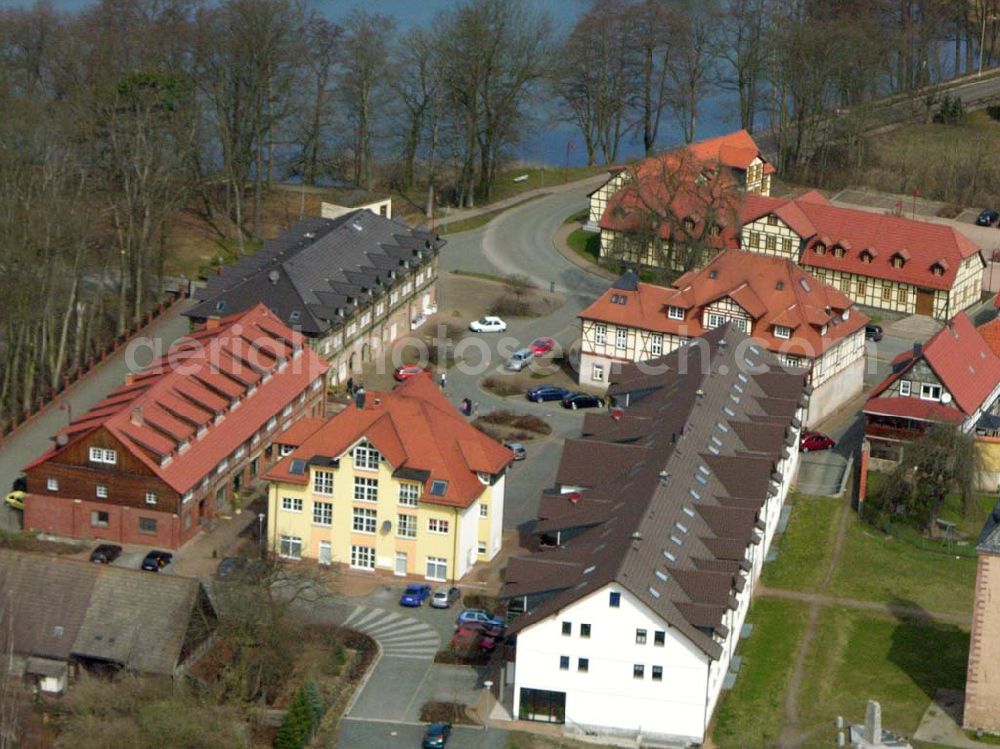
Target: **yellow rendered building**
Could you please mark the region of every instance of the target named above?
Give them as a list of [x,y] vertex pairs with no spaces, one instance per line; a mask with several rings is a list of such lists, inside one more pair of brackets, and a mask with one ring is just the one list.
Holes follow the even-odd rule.
[[432,581],[457,581],[477,562],[491,561],[500,550],[506,472],[514,453],[477,430],[459,414],[427,374],[406,381],[391,392],[359,395],[356,402],[321,426],[264,476],[269,482],[268,547],[272,553],[287,559],[314,559],[322,565],[343,564],[351,568],[422,577]]

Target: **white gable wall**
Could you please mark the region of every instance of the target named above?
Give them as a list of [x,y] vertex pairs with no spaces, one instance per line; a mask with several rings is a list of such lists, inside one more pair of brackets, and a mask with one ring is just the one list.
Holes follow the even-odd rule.
[[[533,688],[566,693],[566,725],[592,727],[606,733],[657,735],[701,743],[707,719],[709,657],[622,587],[612,583],[517,634],[514,703],[514,716],[519,716],[521,688]],[[609,606],[609,592],[621,592],[620,607]],[[652,681],[653,666],[663,666],[663,681]],[[636,629],[646,629],[646,644],[636,644]],[[578,659],[589,658],[589,670],[583,674],[578,669]],[[591,624],[591,637],[580,637],[580,624]],[[665,645],[656,646],[654,632],[665,631]],[[644,678],[635,678],[632,671],[637,663],[644,666]],[[560,655],[570,657],[569,670],[560,670]],[[562,621],[571,623],[572,635],[562,635]]]

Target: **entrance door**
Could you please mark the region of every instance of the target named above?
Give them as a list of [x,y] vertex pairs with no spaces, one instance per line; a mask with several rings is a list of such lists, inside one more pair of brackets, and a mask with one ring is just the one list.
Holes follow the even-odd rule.
[[328,541],[320,541],[319,546],[319,558],[318,560],[320,565],[329,566],[332,562],[332,552],[331,543]]
[[405,576],[407,573],[408,556],[406,552],[396,552],[395,557],[395,562],[394,573],[398,576]]
[[917,289],[916,313],[922,315],[933,316],[934,312],[934,296],[933,291],[921,289]]

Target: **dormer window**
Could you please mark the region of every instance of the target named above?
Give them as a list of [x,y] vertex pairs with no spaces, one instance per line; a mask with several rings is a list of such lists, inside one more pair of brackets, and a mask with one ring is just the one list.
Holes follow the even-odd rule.
[[684,320],[685,316],[685,312],[684,308],[676,306],[670,305],[668,308],[668,318],[674,320]]
[[893,268],[903,268],[906,262],[909,258],[909,253],[903,249],[893,254],[891,258],[891,263]]
[[826,324],[822,325],[820,331],[821,335],[825,336],[826,335],[828,330],[828,327]]
[[861,262],[865,264],[871,264],[873,261],[873,255],[868,249],[861,251],[860,256]]
[[709,230],[709,235],[712,237],[717,237],[721,234],[722,228],[719,224],[712,224]]
[[821,255],[825,254],[826,250],[826,246],[822,243],[817,243],[814,247],[815,253]]
[[944,271],[943,270],[939,265],[935,265],[933,266],[932,267],[932,271],[933,275],[938,276],[942,276]]
[[776,325],[773,328],[774,337],[784,339],[789,339],[791,335],[791,328],[786,326]]
[[690,231],[694,229],[696,225],[696,223],[694,219],[690,217],[686,217],[683,221],[685,228]]
[[767,225],[772,226],[778,226],[778,220],[777,216],[773,214],[769,214],[767,217]]
[[845,254],[845,249],[841,246],[834,246],[832,249],[832,255],[837,258],[842,258]]

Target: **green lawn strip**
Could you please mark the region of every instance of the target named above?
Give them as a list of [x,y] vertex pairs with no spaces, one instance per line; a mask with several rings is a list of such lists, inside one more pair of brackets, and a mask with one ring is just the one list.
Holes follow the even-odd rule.
[[796,652],[805,628],[807,608],[797,602],[761,598],[754,602],[747,618],[755,625],[750,638],[741,642],[737,651],[744,659],[733,689],[724,693],[715,712],[712,736],[714,743],[721,749],[764,749],[774,746],[783,722],[782,711]]
[[589,262],[599,264],[600,239],[600,235],[596,233],[584,231],[583,229],[577,229],[568,236],[566,241],[569,247],[577,254]]
[[900,620],[890,616],[826,606],[821,612],[814,639],[807,655],[798,704],[801,730],[814,732],[806,746],[827,747],[835,745],[834,719],[840,714],[849,723],[863,723],[867,700],[876,699],[881,703],[883,726],[893,731],[912,736],[938,688],[964,689],[969,632],[953,625],[940,625]]
[[845,509],[845,503],[837,499],[794,494],[788,500],[793,507],[786,532],[776,539],[778,546],[778,558],[764,566],[762,581],[765,586],[773,588],[817,592],[828,567],[841,514]]
[[[583,179],[601,173],[608,175],[608,166],[592,166],[590,167],[572,167],[568,169],[547,167],[515,168],[505,172],[498,177],[493,191],[492,200],[496,201],[511,197],[520,193],[530,190],[554,187],[568,182]],[[518,182],[513,179],[523,176],[528,178]]]
[[878,531],[862,522],[852,513],[837,568],[826,594],[833,596],[921,607],[932,612],[972,615],[976,559],[922,550]]
[[453,234],[480,228],[504,212],[513,208],[521,206],[529,202],[546,196],[545,193],[527,197],[522,200],[507,206],[466,218],[440,224],[437,228],[438,234]]
[[589,209],[583,209],[567,217],[563,223],[568,224],[581,223],[585,222],[589,215]]

